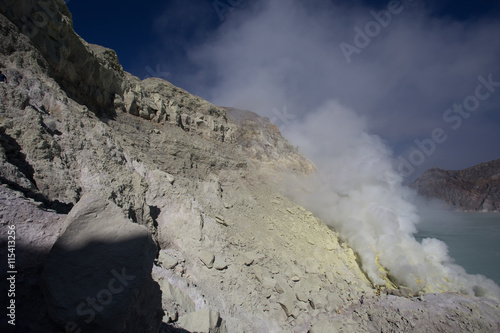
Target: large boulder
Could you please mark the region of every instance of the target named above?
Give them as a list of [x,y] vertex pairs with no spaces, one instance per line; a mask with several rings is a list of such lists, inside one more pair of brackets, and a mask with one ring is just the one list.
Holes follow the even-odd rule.
[[65,225],[65,229],[52,248],[44,268],[42,286],[49,311],[52,320],[67,332],[139,332],[158,332],[163,313],[161,309],[161,294],[158,284],[152,280],[151,273],[153,263],[157,250],[148,230],[143,226],[132,223],[125,217],[120,208],[113,203],[98,196],[85,195],[74,207],[69,214]]

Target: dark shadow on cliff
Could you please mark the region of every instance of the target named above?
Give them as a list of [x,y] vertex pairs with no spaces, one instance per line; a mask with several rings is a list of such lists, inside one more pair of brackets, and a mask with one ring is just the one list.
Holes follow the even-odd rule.
[[22,151],[21,147],[14,138],[5,133],[5,129],[0,126],[0,144],[5,153],[6,161],[16,168],[19,173],[31,183],[31,187],[27,188],[22,186],[17,183],[10,180],[3,176],[0,176],[0,182],[9,186],[11,189],[22,192],[25,196],[43,204],[42,208],[51,209],[60,214],[67,214],[72,209],[73,205],[72,203],[64,203],[57,200],[50,200],[43,194],[38,191],[34,177],[35,171],[34,169],[27,160],[26,156]]
[[30,198],[43,204],[39,208],[50,210],[52,210],[60,214],[67,214],[71,210],[74,205],[71,203],[64,203],[57,200],[50,200],[45,196],[42,193],[27,189],[1,176],[0,177],[0,184],[5,184],[9,186],[12,190],[21,192],[28,198]]
[[56,242],[47,258],[41,278],[41,286],[51,319],[62,330],[70,328],[70,332],[94,332],[117,330],[122,324],[125,332],[157,332],[153,328],[159,329],[163,315],[161,304],[161,291],[158,284],[151,277],[153,261],[156,254],[156,249],[149,237],[137,237],[117,242],[111,241],[98,241],[94,240],[80,246]]
[[17,168],[19,172],[23,174],[32,184],[36,188],[36,183],[34,179],[34,175],[35,171],[33,167],[29,163],[26,158],[26,155],[22,151],[21,147],[14,138],[5,133],[5,128],[0,127],[0,143],[5,153],[6,160],[11,164]]
[[[0,323],[0,332],[46,333],[80,332],[99,332],[111,325],[126,324],[125,332],[158,332],[164,314],[161,308],[161,291],[158,284],[150,278],[153,261],[149,253],[129,255],[130,249],[137,249],[137,242],[143,243],[145,239],[131,239],[120,242],[90,242],[80,248],[69,250],[54,246],[49,254],[28,246],[16,245],[15,274],[10,274],[7,265],[7,242],[2,239],[0,254],[2,259],[0,277],[2,295],[8,295],[9,286],[6,282],[9,276],[15,276],[15,328],[7,322],[11,319],[3,314]],[[10,299],[2,296],[2,309],[7,309]],[[158,329],[154,331],[145,330],[147,326]],[[185,331],[170,331],[180,333]]]
[[160,333],[193,333],[191,332],[181,328],[177,328],[173,326],[168,324],[162,323]]

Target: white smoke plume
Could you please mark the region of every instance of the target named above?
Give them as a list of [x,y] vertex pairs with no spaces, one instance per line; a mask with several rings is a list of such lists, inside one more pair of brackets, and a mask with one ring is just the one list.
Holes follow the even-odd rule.
[[[200,67],[199,72],[177,83],[217,104],[255,111],[274,120],[286,137],[316,163],[319,172],[308,180],[292,185],[290,195],[334,227],[359,255],[364,269],[374,284],[386,284],[377,262],[388,269],[391,276],[415,291],[462,291],[472,294],[500,295],[499,287],[485,277],[469,275],[449,257],[445,243],[429,238],[420,243],[413,238],[419,218],[416,207],[411,203],[412,193],[402,185],[403,179],[393,170],[393,150],[403,154],[416,139],[429,134],[436,127],[444,127],[442,113],[457,101],[461,101],[474,90],[478,76],[492,74],[495,81],[500,81],[500,40],[496,37],[500,27],[498,20],[460,22],[432,16],[415,1],[401,1],[389,20],[387,14],[392,2],[375,8],[353,5],[334,5],[332,1],[322,0],[304,1],[288,0],[247,1],[238,7],[224,23],[216,35],[189,53],[190,59]],[[498,130],[496,121],[500,104],[500,92],[486,101],[480,111],[469,118],[460,130],[460,138],[451,139],[421,165],[421,171],[436,164],[444,168],[470,166],[472,155],[480,161],[497,158],[498,146]],[[386,15],[385,22],[378,31],[372,29],[370,41],[355,40],[358,31],[377,21],[376,16]],[[348,59],[340,46],[342,42],[357,46],[359,52],[351,53]]]
[[[434,129],[441,127],[448,140],[439,144],[432,154],[413,164],[414,172],[406,177],[407,182],[415,179],[418,174],[434,166],[449,169],[463,168],[497,158],[500,153],[498,124],[500,120],[500,89],[496,85],[487,99],[481,102],[477,111],[465,116],[459,129],[455,130],[442,118],[446,111],[475,92],[479,77],[491,77],[494,85],[500,82],[500,39],[496,37],[500,28],[500,18],[459,21],[430,14],[424,5],[433,6],[433,1],[378,1],[379,5],[367,6],[354,5],[360,1],[347,2],[331,0],[300,1],[296,0],[246,0],[236,8],[214,35],[189,52],[190,60],[201,69],[194,74],[183,75],[177,84],[219,105],[251,110],[268,117],[282,130],[290,120],[298,120],[305,114],[320,107],[328,100],[335,99],[368,119],[370,132],[383,137],[397,156],[407,159],[415,147],[415,140],[421,141],[430,137]],[[344,45],[359,46],[356,51]],[[399,3],[395,11],[391,3]],[[369,37],[365,31],[373,27]]]
[[[287,133],[317,164],[318,172],[304,180],[289,180],[287,193],[310,209],[335,228],[360,256],[364,270],[375,285],[386,285],[386,276],[377,263],[386,268],[392,277],[415,292],[422,291],[426,292],[459,291],[474,295],[487,295],[496,298],[500,295],[500,288],[492,281],[482,276],[468,274],[449,257],[446,244],[436,239],[424,239],[421,244],[413,238],[419,218],[416,206],[412,204],[413,194],[410,190],[402,185],[402,178],[393,170],[391,153],[379,137],[367,134],[366,121],[335,101],[330,101],[317,110],[308,114],[301,123],[294,123],[287,129]],[[316,129],[329,127],[328,131],[320,131]]]

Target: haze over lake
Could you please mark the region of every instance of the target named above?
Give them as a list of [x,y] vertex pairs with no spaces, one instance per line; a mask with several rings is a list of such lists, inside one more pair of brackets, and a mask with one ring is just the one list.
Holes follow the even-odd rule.
[[500,285],[500,213],[440,213],[429,216],[424,216],[421,223],[417,225],[419,232],[415,235],[416,239],[420,241],[424,238],[436,238],[445,242],[448,246],[450,256],[455,259],[455,263],[460,265],[466,269],[469,274],[481,274],[493,280]]

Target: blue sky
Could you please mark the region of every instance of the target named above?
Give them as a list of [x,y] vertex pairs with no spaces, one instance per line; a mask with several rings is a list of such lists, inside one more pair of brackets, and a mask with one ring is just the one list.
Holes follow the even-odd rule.
[[[409,181],[430,167],[458,169],[500,157],[500,87],[495,86],[500,80],[500,3],[495,1],[380,1],[216,0],[168,1],[146,0],[139,2],[119,1],[69,0],[68,6],[72,13],[76,32],[88,41],[114,49],[125,69],[141,78],[153,75],[163,78],[216,104],[253,110],[271,119],[286,135],[288,122],[298,122],[330,100],[334,100],[366,120],[369,133],[378,135],[393,152],[396,167],[402,169]],[[332,131],[332,126],[325,125],[320,131]]]
[[72,0],[67,4],[73,16],[75,30],[87,41],[114,49],[118,54],[124,69],[142,78],[150,74],[147,68],[149,67],[155,70],[158,64],[176,75],[182,76],[183,70],[190,70],[190,65],[186,55],[187,51],[213,34],[222,23],[214,6],[209,0],[177,1],[146,0],[141,2],[131,1]]
[[[75,30],[87,41],[108,47],[116,50],[125,69],[140,77],[150,75],[146,67],[155,68],[160,63],[171,72],[178,68],[185,70],[197,70],[186,58],[186,54],[195,44],[202,43],[214,35],[217,31],[236,10],[245,10],[253,0],[231,0],[238,6],[232,6],[231,1],[225,0],[216,1],[208,0],[144,0],[140,2],[111,0],[106,1],[90,0],[68,0],[67,4],[73,16]],[[441,17],[464,21],[500,17],[500,2],[487,0],[475,1],[466,0],[452,1],[434,1],[426,0],[427,5],[432,9],[432,14]],[[352,7],[354,3],[363,4],[366,8],[383,9],[389,1],[372,0],[360,1],[345,1],[330,1]],[[169,51],[169,56],[161,53],[165,48]],[[224,18],[222,22],[220,14]]]

